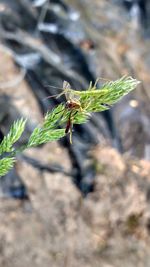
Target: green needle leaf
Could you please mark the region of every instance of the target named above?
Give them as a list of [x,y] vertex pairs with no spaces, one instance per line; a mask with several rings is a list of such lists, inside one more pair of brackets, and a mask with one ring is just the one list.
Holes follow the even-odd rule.
[[103,111],[108,109],[117,102],[124,96],[136,88],[136,87],[140,82],[136,80],[131,77],[127,77],[125,76],[115,81],[108,82],[103,85],[100,89],[94,89],[96,88],[86,91],[81,91],[81,92],[77,94],[80,95],[80,100],[81,104],[86,111],[89,112],[96,112]]
[[3,176],[9,172],[11,168],[12,170],[13,167],[15,162],[15,158],[13,157],[7,157],[9,158],[4,158],[0,160],[0,176]]
[[9,152],[13,151],[13,147],[12,147],[15,142],[20,138],[25,128],[26,120],[22,118],[21,119],[16,121],[17,122],[14,122],[10,129],[9,133],[4,137],[0,145],[0,155],[5,152]]
[[54,141],[58,140],[66,135],[65,133],[65,129],[61,129],[49,130],[48,131],[43,129],[37,128],[36,128],[30,138],[27,146],[28,148],[30,147],[34,147],[39,145],[42,144],[52,141]]

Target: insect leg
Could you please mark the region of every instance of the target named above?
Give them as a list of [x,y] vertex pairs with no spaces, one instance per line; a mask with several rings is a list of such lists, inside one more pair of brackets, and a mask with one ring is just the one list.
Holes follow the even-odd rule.
[[72,145],[72,123],[71,119],[72,111],[71,109],[68,120],[65,131],[66,135],[70,130],[70,142]]
[[[74,110],[71,110],[69,116],[65,131],[66,135],[69,131],[70,137],[70,142],[72,145],[72,131],[73,125],[72,120],[72,114]],[[78,112],[78,110],[73,114],[74,115],[76,115]]]

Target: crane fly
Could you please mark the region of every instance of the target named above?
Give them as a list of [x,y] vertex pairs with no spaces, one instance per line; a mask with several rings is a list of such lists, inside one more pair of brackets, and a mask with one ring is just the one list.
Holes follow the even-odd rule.
[[70,143],[72,143],[72,135],[73,121],[75,116],[79,111],[82,112],[89,112],[89,108],[99,97],[100,101],[100,106],[104,108],[104,110],[111,108],[111,104],[107,103],[105,103],[106,95],[109,96],[111,92],[110,91],[109,89],[103,89],[103,88],[100,90],[96,88],[99,79],[97,79],[93,87],[91,82],[87,91],[79,91],[71,89],[70,84],[66,81],[63,82],[63,91],[59,94],[47,97],[47,98],[51,98],[56,96],[56,98],[58,98],[63,95],[65,95],[66,100],[65,107],[65,111],[68,110],[69,114],[65,130],[65,134],[70,133]]
[[82,109],[81,104],[79,100],[79,96],[73,93],[77,91],[72,90],[70,84],[66,81],[64,81],[63,84],[63,89],[62,93],[55,95],[47,97],[47,98],[45,99],[54,97],[58,98],[63,95],[65,95],[66,101],[65,105],[65,109],[64,111],[68,110],[69,112],[69,114],[66,126],[65,131],[66,134],[70,133],[70,142],[72,145],[72,137],[73,119],[75,115],[76,115],[78,111],[81,111],[82,113]]
[[[68,119],[65,130],[66,135],[68,133],[70,133],[70,142],[72,145],[72,136],[73,120],[73,116],[75,116],[75,115],[78,111],[82,111],[82,109],[80,101],[76,98],[75,98],[73,94],[72,95],[73,90],[71,90],[70,84],[66,81],[64,81],[63,84],[63,90],[67,101],[65,105],[65,108],[70,111]],[[75,114],[74,112],[75,110]]]

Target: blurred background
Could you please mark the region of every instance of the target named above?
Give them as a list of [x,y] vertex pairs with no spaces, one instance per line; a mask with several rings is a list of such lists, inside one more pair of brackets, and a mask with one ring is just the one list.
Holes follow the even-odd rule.
[[7,267],[41,266],[88,267],[150,267],[150,261],[150,102],[150,1],[146,0],[51,0],[0,0],[0,141],[8,131],[13,121],[21,117],[28,118],[27,128],[21,140],[17,145],[25,144],[34,128],[42,122],[44,114],[66,99],[64,98],[46,98],[60,93],[64,80],[68,81],[75,90],[86,90],[91,82],[99,78],[98,88],[106,81],[118,79],[124,75],[128,75],[142,82],[136,90],[125,97],[110,110],[101,113],[93,114],[88,123],[74,126],[72,146],[67,136],[58,142],[53,142],[33,149],[29,149],[19,156],[15,168],[4,177],[0,178],[0,266]]

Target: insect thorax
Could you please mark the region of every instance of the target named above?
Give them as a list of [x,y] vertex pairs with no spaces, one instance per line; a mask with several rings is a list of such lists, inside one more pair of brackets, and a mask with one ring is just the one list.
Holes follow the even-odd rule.
[[66,103],[66,108],[71,109],[80,109],[81,108],[81,104],[77,102],[72,100],[68,100]]

